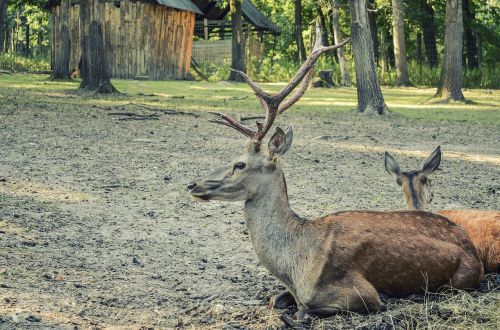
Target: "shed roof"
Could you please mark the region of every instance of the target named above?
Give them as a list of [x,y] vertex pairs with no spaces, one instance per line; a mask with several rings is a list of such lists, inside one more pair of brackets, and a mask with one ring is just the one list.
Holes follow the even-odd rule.
[[203,14],[197,6],[190,0],[156,0],[156,2],[162,5],[173,8],[185,11],[188,11],[203,15]]
[[[243,0],[242,5],[242,13],[245,19],[253,25],[254,25],[257,30],[264,31],[268,31],[275,34],[279,34],[280,32],[279,28],[272,22],[261,12],[258,9],[250,0]],[[229,6],[220,7],[217,0],[191,0],[203,13],[202,17],[211,20],[221,20],[229,13]]]
[[[186,11],[193,12],[197,14],[204,15],[197,6],[193,4],[192,0],[142,0],[142,2],[155,2],[161,5],[168,7],[174,8],[182,11]],[[49,0],[45,3],[44,7],[48,8],[60,5],[61,0]],[[71,4],[77,4],[80,2],[77,0],[71,0]]]

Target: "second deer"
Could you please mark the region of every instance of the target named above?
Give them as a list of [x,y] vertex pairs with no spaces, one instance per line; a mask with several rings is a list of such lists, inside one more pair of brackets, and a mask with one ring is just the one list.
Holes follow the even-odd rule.
[[[435,212],[462,226],[466,231],[477,250],[480,257],[483,263],[485,272],[492,273],[500,273],[500,211],[490,210],[441,210]],[[427,159],[424,163],[422,169],[418,170],[402,172],[397,162],[389,153],[385,152],[385,167],[387,171],[395,177],[397,182],[402,188],[405,200],[409,209],[420,210],[424,210],[427,203],[432,201],[433,194],[431,188],[431,181],[429,177],[439,166],[441,161],[441,151],[439,145],[432,154]]]
[[[244,201],[244,213],[246,225],[255,251],[262,264],[286,286],[287,290],[271,299],[271,307],[283,308],[296,303],[299,318],[307,314],[326,316],[345,310],[360,312],[377,311],[381,305],[379,293],[399,297],[427,290],[433,290],[447,284],[463,289],[476,287],[480,283],[483,272],[482,265],[462,228],[443,217],[432,213],[407,211],[389,212],[365,211],[349,211],[330,214],[314,220],[308,220],[298,215],[290,208],[284,173],[280,159],[291,147],[293,136],[292,128],[285,130],[278,128],[267,144],[267,149],[262,146],[263,139],[271,128],[277,115],[290,107],[306,91],[312,72],[312,66],[317,58],[327,47],[314,50],[290,83],[279,93],[272,95],[265,92],[246,75],[239,73],[253,89],[265,111],[266,116],[263,122],[258,122],[256,130],[242,124],[222,113],[214,122],[231,127],[246,136],[248,140],[245,152],[230,162],[204,177],[188,185],[189,192],[197,200]],[[300,87],[289,99],[285,99],[301,81]]]

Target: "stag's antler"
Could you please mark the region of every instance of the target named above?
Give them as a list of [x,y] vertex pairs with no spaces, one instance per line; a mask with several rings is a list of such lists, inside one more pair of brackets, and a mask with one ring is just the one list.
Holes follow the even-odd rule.
[[[246,74],[244,72],[233,70],[238,73],[253,90],[262,106],[265,111],[265,117],[264,122],[256,121],[257,131],[238,122],[234,119],[222,113],[211,112],[219,117],[209,121],[231,127],[243,134],[257,144],[261,144],[262,140],[272,126],[277,115],[285,111],[302,97],[308,87],[313,74],[313,66],[321,54],[336,49],[345,45],[349,40],[349,38],[339,44],[331,46],[322,46],[321,37],[321,33],[318,27],[316,27],[316,42],[309,56],[289,83],[279,92],[275,94],[270,94],[266,92]],[[299,88],[287,99],[284,99],[300,84]]]

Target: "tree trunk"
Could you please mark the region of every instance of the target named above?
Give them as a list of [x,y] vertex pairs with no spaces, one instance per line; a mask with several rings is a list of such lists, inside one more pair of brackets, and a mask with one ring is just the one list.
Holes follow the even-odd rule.
[[[341,75],[342,76],[341,81],[342,86],[351,86],[351,80],[349,72],[346,61],[345,52],[345,47],[340,47],[342,48],[337,49],[338,58]],[[334,32],[334,43],[338,44],[343,40],[343,35],[339,25],[339,6],[337,0],[332,0],[332,24]]]
[[417,63],[420,67],[423,63],[423,59],[422,44],[422,34],[423,33],[419,32],[417,34]]
[[[231,18],[232,24],[232,60],[231,69],[246,72],[245,55],[245,44],[243,32],[243,20],[241,8],[241,0],[231,0],[230,3]],[[242,77],[234,71],[231,71],[228,80],[231,81],[242,81]]]
[[474,33],[472,28],[472,24],[475,18],[475,13],[470,9],[470,0],[464,0],[463,2],[464,20],[465,36],[466,50],[467,68],[471,70],[479,67],[478,54],[477,40],[476,33]]
[[302,5],[301,0],[294,0],[295,8],[295,32],[296,36],[297,54],[298,60],[301,64],[302,63],[304,62],[306,58],[306,54],[305,47],[302,35]]
[[[44,36],[43,29],[41,28],[38,29],[37,39],[38,49],[38,53],[40,56],[44,55],[44,48],[42,44],[43,44]],[[39,27],[43,26],[43,19],[41,18],[39,18],[38,23]]]
[[386,73],[388,70],[388,54],[387,50],[386,41],[385,29],[381,29],[380,38],[380,44],[381,54],[380,58],[381,74],[381,83],[385,85],[385,77]]
[[349,4],[351,15],[351,36],[352,50],[355,60],[356,82],[358,98],[358,111],[361,112],[384,114],[387,110],[381,90],[377,79],[373,48],[366,4],[366,0],[349,0]]
[[4,40],[6,33],[5,34],[6,18],[7,10],[8,0],[0,0],[0,53],[3,53],[5,48],[4,47],[5,40]]
[[408,67],[405,46],[404,18],[404,12],[402,2],[402,0],[392,0],[392,16],[393,36],[393,40],[395,57],[397,84],[399,86],[410,86],[412,85],[409,78]]
[[25,56],[28,57],[31,55],[30,42],[30,24],[28,23],[26,23],[25,28]]
[[423,34],[424,43],[427,62],[431,68],[436,67],[438,62],[438,58],[436,44],[436,29],[434,19],[434,11],[432,7],[427,2],[427,0],[421,0],[421,26]]
[[[61,49],[59,52],[55,52],[52,61],[53,66],[52,71],[51,80],[60,79],[70,79],[71,77],[70,59],[71,47],[70,32],[68,26],[69,22],[70,0],[62,0],[60,6],[60,19],[62,23],[60,26],[60,30],[57,34],[60,40],[61,44]],[[55,25],[53,28],[56,29]]]
[[[330,45],[335,45],[335,34],[333,24],[333,22],[330,18],[328,28],[330,36],[330,40],[328,41]],[[336,48],[333,52],[333,57],[336,63],[340,62],[339,61],[337,49]],[[332,8],[330,7],[327,12],[327,14],[326,16],[331,18],[332,16]]]
[[373,10],[368,11],[369,22],[372,40],[373,42],[373,47],[375,63],[377,64],[379,60],[379,48],[378,35],[378,31],[376,19],[376,10],[375,12],[376,5],[376,1],[374,0],[370,0],[369,2],[370,6],[369,7]]
[[320,23],[322,35],[323,45],[328,46],[330,45],[329,40],[328,30],[326,22],[326,19],[322,9],[320,5],[318,5],[317,8],[318,15]]
[[[321,26],[322,40],[324,46],[330,46],[329,39],[328,29],[325,16],[322,9],[320,5],[318,3],[317,8],[318,15],[320,26]],[[325,55],[333,61],[335,61],[335,59],[333,53],[329,52]]]
[[435,97],[440,97],[448,100],[465,101],[462,91],[462,65],[463,35],[462,0],[446,0],[446,17],[443,66],[442,64],[440,79]]
[[82,51],[81,60],[81,73],[82,81],[80,88],[86,90],[92,90],[96,93],[108,94],[118,92],[111,83],[109,70],[106,59],[106,53],[103,40],[101,22],[99,22],[94,14],[94,5],[92,2],[98,0],[81,0],[80,5],[81,47]]
[[59,36],[61,40],[61,50],[57,55],[61,56],[54,58],[51,78],[52,80],[59,79],[70,79],[71,77],[70,58],[71,44],[69,28],[66,24],[62,24],[60,34]]

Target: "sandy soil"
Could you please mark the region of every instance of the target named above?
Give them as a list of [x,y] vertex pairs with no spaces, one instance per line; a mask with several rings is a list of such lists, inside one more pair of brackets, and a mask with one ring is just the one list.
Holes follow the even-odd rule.
[[[70,103],[57,106],[26,101],[20,92],[0,99],[0,328],[86,329],[191,328],[235,329],[282,328],[281,312],[266,309],[267,299],[283,287],[257,262],[244,224],[241,205],[218,202],[199,203],[192,200],[186,190],[186,183],[207,173],[219,163],[228,161],[243,150],[244,140],[231,130],[208,123],[209,114],[198,112],[196,116],[159,114],[157,120],[121,120],[129,117],[109,115],[117,109],[99,105],[76,106]],[[396,157],[403,169],[416,169],[438,144],[444,152],[441,169],[433,175],[434,199],[431,210],[449,207],[500,209],[500,138],[498,126],[465,122],[433,122],[410,120],[398,115],[381,118],[361,116],[353,113],[291,112],[278,120],[284,125],[293,124],[295,129],[294,145],[284,161],[292,207],[302,216],[313,217],[344,209],[366,209],[387,210],[404,208],[400,188],[383,168],[383,151],[388,150]],[[370,316],[346,314],[327,320],[309,320],[305,327],[387,329],[393,327],[417,327],[411,317],[398,315],[398,308],[403,302],[417,309],[425,305],[429,322],[442,320],[443,324],[453,325],[453,309],[426,308],[430,299],[423,296],[411,300],[388,300],[386,312]],[[484,315],[492,315],[500,305],[499,280],[490,276],[479,293],[454,292],[444,300],[468,301],[485,309]],[[500,320],[488,317],[469,321],[471,325],[495,328]],[[128,107],[137,114],[150,114],[147,109]]]

